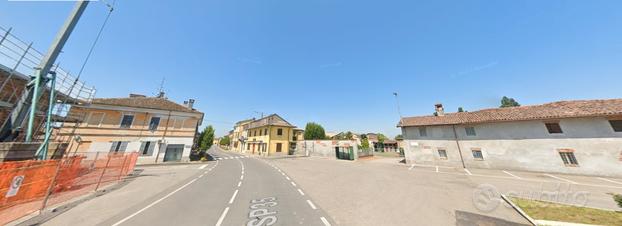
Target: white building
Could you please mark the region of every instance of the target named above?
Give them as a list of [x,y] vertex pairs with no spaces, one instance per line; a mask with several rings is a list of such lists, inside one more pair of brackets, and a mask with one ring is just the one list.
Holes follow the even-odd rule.
[[614,176],[622,176],[622,99],[610,99],[608,100],[562,101],[539,105],[504,108],[488,109],[472,112],[444,113],[442,105],[436,105],[437,116],[405,117],[398,126],[402,129],[406,161],[412,163],[473,168],[489,168],[591,175]]

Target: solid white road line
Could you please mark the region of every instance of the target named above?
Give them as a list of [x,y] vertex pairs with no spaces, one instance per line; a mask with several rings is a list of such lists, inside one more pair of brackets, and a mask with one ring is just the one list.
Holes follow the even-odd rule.
[[291,184],[294,186],[296,186],[296,182],[295,184],[292,180]]
[[229,206],[228,208],[227,206],[221,215],[215,226],[220,226],[225,218],[229,210]]
[[236,189],[229,202],[229,204],[232,204],[236,197],[239,191],[240,190]]
[[556,179],[560,180],[573,184],[577,184],[577,182],[574,182],[574,181],[563,178],[548,174],[543,174],[543,175]]
[[323,222],[325,226],[331,226],[331,225],[325,217],[322,217],[320,218],[322,222]]
[[242,182],[243,181],[240,181],[237,186],[238,187],[240,187]]
[[597,177],[598,179],[609,182],[617,184],[622,184],[622,182],[620,182],[604,178],[598,177]]
[[199,166],[199,169],[203,169],[207,167],[208,166],[206,163],[204,166],[203,164],[200,168]]
[[514,178],[518,179],[522,179],[522,178],[515,175],[504,170],[501,171],[508,175],[512,176]]
[[413,163],[408,169],[408,170],[412,170],[413,169],[415,165]]
[[472,174],[468,169],[464,168],[464,170],[468,175],[472,175]]
[[308,204],[309,204],[311,208],[315,210],[316,209],[317,209],[315,205],[309,200],[306,200]]
[[186,187],[191,184],[195,182],[198,179],[194,179],[175,190],[163,197],[155,201],[143,208],[121,220],[112,225],[113,226],[117,226],[123,223],[133,217],[148,209],[153,206],[167,198]]
[[305,195],[303,191],[301,189],[297,189],[297,190],[300,194],[304,196]]

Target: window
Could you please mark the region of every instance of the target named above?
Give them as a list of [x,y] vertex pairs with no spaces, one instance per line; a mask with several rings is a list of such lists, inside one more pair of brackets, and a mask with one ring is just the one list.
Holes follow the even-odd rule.
[[426,127],[419,127],[419,134],[421,137],[425,137],[427,136],[427,132]]
[[278,130],[277,128],[277,135],[281,136],[282,134],[283,136],[283,129],[279,128]]
[[157,130],[158,127],[160,122],[160,117],[152,117],[149,124],[149,130],[153,130],[151,131]]
[[97,127],[101,126],[101,124],[104,118],[104,113],[98,112],[92,112],[87,122],[87,125],[90,126],[97,126]]
[[281,152],[282,150],[282,143],[276,143],[276,152]]
[[609,122],[615,132],[622,132],[622,120],[609,120]]
[[465,129],[467,137],[468,136],[476,136],[475,128],[473,127],[466,127]]
[[114,143],[113,141],[111,147],[110,152],[125,152],[125,151],[127,147],[128,142],[119,141],[115,141]]
[[262,136],[262,131],[264,130],[259,130],[259,136]]
[[250,144],[246,144],[247,150],[250,150]]
[[134,117],[134,115],[123,115],[123,117],[121,123],[120,128],[130,128],[132,124]]
[[563,162],[566,166],[577,166],[579,165],[577,159],[576,159],[574,154],[574,150],[566,149],[561,149],[563,150],[559,150],[559,153],[561,158]]
[[563,132],[559,123],[545,123],[545,125],[547,129],[550,134],[559,134],[563,133]]
[[480,149],[473,149],[472,152],[472,154],[475,160],[484,160],[482,152]]
[[254,130],[254,132],[253,136],[257,136],[257,130]]
[[447,154],[445,149],[440,149],[439,147],[438,152],[440,159],[447,159]]
[[268,129],[264,129],[264,135],[268,135]]
[[155,142],[151,141],[145,141],[147,142],[142,142],[141,145],[140,149],[141,155],[146,156],[152,156],[155,145],[156,145]]

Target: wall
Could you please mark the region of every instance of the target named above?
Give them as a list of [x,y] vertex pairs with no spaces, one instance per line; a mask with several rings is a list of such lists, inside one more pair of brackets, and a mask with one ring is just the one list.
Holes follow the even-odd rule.
[[[610,176],[622,176],[622,133],[614,132],[606,118],[577,118],[575,119],[562,119],[558,121],[563,130],[563,134],[549,134],[543,121],[533,121],[494,123],[472,125],[476,131],[476,136],[466,136],[465,126],[456,126],[456,132],[459,142],[455,141],[452,126],[441,126],[427,127],[427,137],[421,137],[417,127],[402,128],[402,133],[405,138],[404,146],[407,163],[429,164],[462,167],[461,153],[467,168],[486,168],[519,170],[576,174]],[[579,163],[579,167],[565,166],[559,154],[559,149],[572,149]],[[481,149],[484,161],[474,159],[472,149]],[[447,159],[441,159],[438,153],[438,149],[445,149],[447,153]],[[461,152],[457,151],[459,143]]]
[[336,159],[335,147],[353,147],[354,151],[355,159],[357,159],[358,146],[355,140],[305,140],[303,141],[297,141],[295,153],[297,155],[314,156],[325,157],[333,159]]

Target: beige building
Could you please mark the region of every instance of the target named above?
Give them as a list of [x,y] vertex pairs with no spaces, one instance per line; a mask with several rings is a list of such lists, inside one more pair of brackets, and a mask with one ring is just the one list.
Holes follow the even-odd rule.
[[412,163],[473,168],[488,168],[609,176],[622,176],[622,99],[609,99],[607,100],[590,100],[562,101],[537,105],[487,109],[470,112],[444,113],[442,105],[436,105],[436,116],[405,117],[400,123],[404,140],[405,158],[408,163]]
[[291,150],[295,149],[295,142],[293,142],[294,138],[294,126],[275,113],[266,117],[252,121],[249,125],[247,130],[248,138],[246,142],[246,153],[262,155],[285,155],[289,154]]
[[146,97],[142,95],[131,95],[127,98],[104,98],[94,99],[90,104],[71,107],[70,114],[86,115],[85,122],[65,123],[59,131],[59,137],[73,137],[67,150],[74,152],[140,152],[138,163],[155,163],[173,161],[187,161],[199,126],[203,119],[203,113],[192,108],[193,100],[188,101],[185,106],[173,102],[165,98],[151,97]]
[[247,132],[249,125],[255,120],[253,119],[246,119],[248,120],[243,120],[238,122],[235,124],[231,139],[231,145],[232,149],[231,150],[244,153],[247,151],[244,148],[248,137]]

